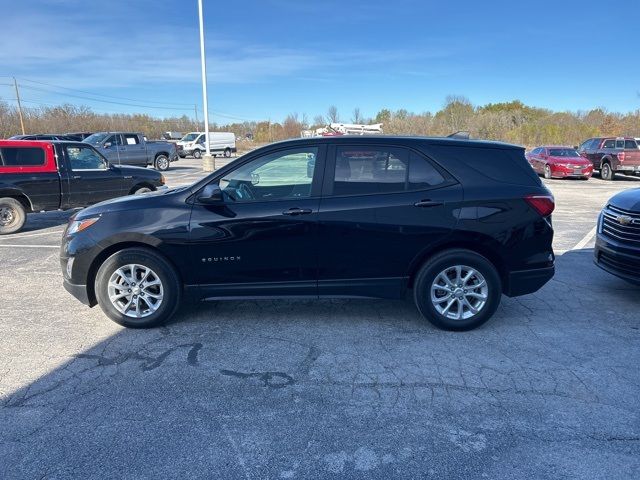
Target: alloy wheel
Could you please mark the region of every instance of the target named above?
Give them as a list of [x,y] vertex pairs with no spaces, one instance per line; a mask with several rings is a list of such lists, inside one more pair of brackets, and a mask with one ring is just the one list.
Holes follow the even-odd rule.
[[163,302],[164,294],[164,287],[161,280],[155,272],[146,266],[134,264],[119,267],[111,276],[108,283],[108,297],[114,308],[127,317],[136,318],[144,318],[156,312]]
[[456,265],[447,268],[438,274],[433,281],[430,294],[432,305],[438,313],[452,320],[467,320],[479,314],[486,304],[489,297],[488,285],[483,275],[477,270],[471,267],[462,265]]

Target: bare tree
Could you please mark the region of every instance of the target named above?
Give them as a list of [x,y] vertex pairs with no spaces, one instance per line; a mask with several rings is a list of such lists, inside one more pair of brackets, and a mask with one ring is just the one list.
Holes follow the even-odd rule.
[[317,115],[314,117],[313,124],[315,126],[323,126],[327,123],[323,115]]
[[362,115],[359,107],[357,107],[353,110],[352,119],[352,123],[356,124],[360,124],[363,123],[363,117]]
[[328,108],[327,113],[327,117],[329,122],[332,123],[338,123],[339,121],[339,116],[337,106],[333,105]]

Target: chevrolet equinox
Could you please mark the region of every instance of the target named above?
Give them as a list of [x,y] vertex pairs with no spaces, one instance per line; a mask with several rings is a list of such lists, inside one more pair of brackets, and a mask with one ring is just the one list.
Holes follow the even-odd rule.
[[550,222],[555,200],[526,161],[523,149],[514,145],[451,138],[371,137],[340,136],[293,140],[269,145],[246,154],[191,186],[108,201],[82,210],[69,220],[60,250],[65,289],[88,306],[100,305],[107,317],[127,327],[153,327],[170,319],[184,297],[198,301],[227,299],[359,297],[401,299],[410,291],[421,315],[438,327],[451,330],[467,330],[485,323],[497,309],[502,295],[517,296],[537,291],[554,275],[553,230]]

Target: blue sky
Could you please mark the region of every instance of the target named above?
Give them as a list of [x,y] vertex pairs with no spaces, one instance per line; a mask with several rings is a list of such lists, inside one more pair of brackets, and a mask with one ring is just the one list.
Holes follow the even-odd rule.
[[[605,2],[564,0],[527,2],[476,0],[442,1],[270,0],[231,2],[204,0],[210,97],[213,120],[222,124],[230,118],[280,120],[292,111],[313,116],[336,104],[343,120],[349,120],[355,107],[370,117],[382,108],[403,108],[417,112],[439,110],[448,94],[465,95],[475,104],[519,99],[528,104],[558,110],[586,110],[596,107],[625,112],[640,109],[640,24],[637,0],[612,0]],[[90,105],[97,112],[142,112],[160,116],[193,114],[193,104],[201,104],[197,10],[197,0],[111,0],[107,1],[57,0],[0,0],[3,22],[0,38],[0,74],[18,77],[26,105],[69,103]],[[0,99],[14,101],[8,78],[0,77]],[[49,86],[58,84],[74,91]],[[101,98],[104,102],[79,97]],[[117,104],[134,103],[144,107]]]

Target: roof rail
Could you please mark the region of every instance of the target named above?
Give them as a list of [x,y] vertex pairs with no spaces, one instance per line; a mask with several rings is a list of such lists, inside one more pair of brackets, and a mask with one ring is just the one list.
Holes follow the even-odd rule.
[[447,138],[462,139],[469,140],[470,138],[470,132],[466,131],[459,131],[454,133],[447,136]]

